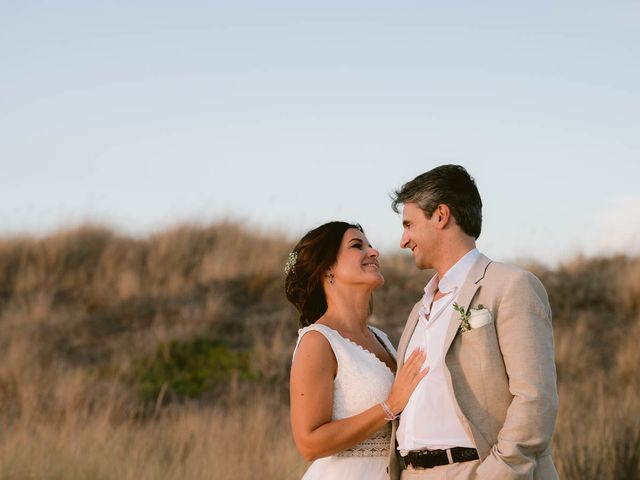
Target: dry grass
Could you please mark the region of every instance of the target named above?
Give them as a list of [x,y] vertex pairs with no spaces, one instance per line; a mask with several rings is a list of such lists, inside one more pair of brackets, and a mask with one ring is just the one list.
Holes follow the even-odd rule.
[[252,408],[211,408],[207,409],[182,407],[174,411],[169,409],[157,417],[143,422],[131,421],[114,422],[108,409],[95,411],[92,415],[68,415],[58,421],[53,420],[37,422],[24,420],[0,436],[0,479],[111,479],[115,480],[204,479],[214,478],[240,480],[258,477],[268,479],[295,478],[301,476],[304,466],[298,457],[288,433],[288,424],[280,422],[286,415],[286,407],[271,401],[257,401]]
[[[298,323],[282,292],[282,266],[292,243],[279,236],[251,233],[230,222],[207,227],[183,226],[143,239],[127,238],[100,227],[91,226],[60,232],[45,238],[0,238],[0,479],[194,479],[299,478],[305,466],[290,439],[287,400],[288,369]],[[563,479],[640,479],[640,384],[636,370],[640,362],[640,258],[617,257],[570,260],[555,270],[529,265],[548,288],[553,310],[561,404],[554,443],[556,463]],[[172,341],[195,339],[217,341],[235,351],[249,351],[254,380],[240,380],[236,375],[193,398],[181,398],[167,385],[151,405],[142,404],[132,374],[139,362],[156,354]],[[407,314],[427,279],[404,256],[383,259],[386,284],[376,296],[376,322],[397,341]]]

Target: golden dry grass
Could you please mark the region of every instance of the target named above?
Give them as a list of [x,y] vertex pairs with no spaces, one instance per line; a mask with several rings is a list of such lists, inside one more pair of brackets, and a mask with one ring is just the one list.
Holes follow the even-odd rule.
[[[288,368],[297,328],[295,315],[282,294],[282,267],[291,243],[282,237],[246,231],[230,222],[204,227],[186,225],[142,239],[124,237],[96,225],[60,232],[45,238],[0,238],[0,479],[268,479],[299,478],[305,467],[290,438],[287,399]],[[554,270],[530,264],[547,288],[552,302],[561,403],[554,444],[556,462],[562,479],[640,479],[640,383],[636,371],[640,361],[640,258],[617,257],[572,259]],[[253,375],[250,380],[234,375],[191,398],[181,397],[167,384],[150,405],[142,402],[132,375],[140,361],[164,351],[171,342],[205,338],[220,343],[234,351],[249,352]],[[382,259],[386,283],[376,296],[376,322],[397,341],[408,311],[426,281],[405,256]]]

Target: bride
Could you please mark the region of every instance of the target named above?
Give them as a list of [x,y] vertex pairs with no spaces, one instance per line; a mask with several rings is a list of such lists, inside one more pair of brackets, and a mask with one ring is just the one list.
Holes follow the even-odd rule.
[[292,363],[290,383],[291,417],[293,436],[297,447],[305,459],[313,462],[304,475],[304,480],[327,479],[388,479],[387,467],[390,444],[390,422],[402,411],[414,389],[429,369],[421,369],[426,357],[423,351],[415,350],[394,379],[395,351],[388,338],[381,330],[367,324],[371,311],[372,291],[384,283],[378,260],[379,254],[369,243],[360,226],[343,222],[329,222],[310,231],[299,241],[287,260],[285,287],[287,298],[299,310],[301,327]]

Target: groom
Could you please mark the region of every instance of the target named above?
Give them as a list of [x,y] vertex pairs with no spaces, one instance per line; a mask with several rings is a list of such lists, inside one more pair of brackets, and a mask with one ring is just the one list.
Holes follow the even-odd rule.
[[393,424],[389,470],[391,480],[408,479],[556,480],[558,476],[551,456],[550,445],[557,409],[557,396],[550,306],[545,289],[534,275],[521,269],[492,261],[477,250],[475,243],[481,232],[482,202],[474,181],[462,166],[443,165],[418,176],[396,191],[392,206],[397,213],[402,205],[403,233],[400,247],[410,249],[418,269],[434,269],[437,273],[425,287],[423,296],[411,312],[398,346],[398,369],[416,346],[425,348],[430,371],[417,387],[400,417]]

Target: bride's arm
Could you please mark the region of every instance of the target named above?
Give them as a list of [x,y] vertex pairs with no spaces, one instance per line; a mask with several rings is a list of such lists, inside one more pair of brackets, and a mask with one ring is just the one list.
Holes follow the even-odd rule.
[[[290,382],[291,420],[293,435],[297,447],[303,456],[308,461],[333,454],[360,443],[384,426],[388,421],[382,406],[378,404],[354,416],[332,422],[333,396],[333,384],[337,371],[337,362],[329,343],[321,333],[310,331],[304,335],[300,342],[292,365]],[[415,387],[426,374],[429,369],[420,370],[426,355],[421,351],[416,350],[409,358],[399,373],[387,401],[394,414],[401,413]]]

